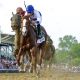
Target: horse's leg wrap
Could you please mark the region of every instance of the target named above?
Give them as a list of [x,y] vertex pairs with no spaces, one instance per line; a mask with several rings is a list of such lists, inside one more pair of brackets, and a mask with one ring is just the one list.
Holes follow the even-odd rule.
[[26,71],[26,69],[29,65],[30,67],[30,61],[28,60],[25,65],[24,67],[24,71]]
[[37,77],[40,77],[40,73],[41,65],[37,65]]

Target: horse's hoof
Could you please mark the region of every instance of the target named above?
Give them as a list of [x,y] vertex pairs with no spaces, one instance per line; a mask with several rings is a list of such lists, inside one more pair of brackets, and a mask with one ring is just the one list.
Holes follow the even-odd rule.
[[26,69],[24,69],[24,72],[26,72]]
[[19,73],[26,73],[23,71],[19,71]]
[[38,72],[36,77],[39,78],[40,78],[40,74]]
[[33,73],[33,70],[29,69],[29,73]]

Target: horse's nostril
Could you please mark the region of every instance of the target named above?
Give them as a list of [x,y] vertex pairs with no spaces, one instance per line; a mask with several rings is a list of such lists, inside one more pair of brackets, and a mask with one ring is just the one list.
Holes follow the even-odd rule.
[[15,28],[15,25],[14,26]]

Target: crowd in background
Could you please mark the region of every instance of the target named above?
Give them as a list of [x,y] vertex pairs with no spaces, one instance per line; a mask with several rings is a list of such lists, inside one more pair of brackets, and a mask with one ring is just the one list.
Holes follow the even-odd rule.
[[10,59],[12,58],[7,57],[7,60],[6,57],[1,55],[0,62],[0,69],[18,69],[17,61],[14,59]]

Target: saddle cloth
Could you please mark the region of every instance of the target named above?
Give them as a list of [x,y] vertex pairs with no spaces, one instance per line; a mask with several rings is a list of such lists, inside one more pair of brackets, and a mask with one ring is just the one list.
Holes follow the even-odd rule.
[[36,41],[38,42],[36,43],[43,43],[41,42],[45,41],[45,37],[44,36],[42,37]]

